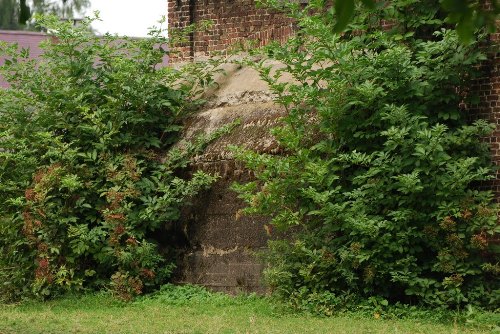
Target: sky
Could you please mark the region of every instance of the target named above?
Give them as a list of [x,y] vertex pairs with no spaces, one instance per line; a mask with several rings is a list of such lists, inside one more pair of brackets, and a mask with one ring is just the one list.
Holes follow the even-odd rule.
[[136,37],[147,37],[148,27],[155,26],[162,16],[167,14],[167,0],[144,0],[140,1],[134,0],[91,0],[91,8],[88,9],[86,15],[90,15],[97,9],[100,13],[101,22],[98,21],[94,22],[93,27],[99,34],[103,34],[107,32]]

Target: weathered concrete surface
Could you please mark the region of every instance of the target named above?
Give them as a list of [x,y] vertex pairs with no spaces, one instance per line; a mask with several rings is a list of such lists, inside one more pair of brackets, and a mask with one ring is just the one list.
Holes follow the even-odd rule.
[[196,198],[192,206],[185,212],[183,220],[184,230],[188,244],[181,262],[177,282],[200,284],[215,290],[233,293],[240,291],[265,292],[261,277],[263,265],[255,255],[265,247],[269,237],[264,228],[267,219],[263,217],[238,217],[237,212],[245,205],[229,187],[235,181],[241,182],[251,180],[253,175],[234,159],[228,145],[237,145],[262,152],[278,153],[278,145],[269,133],[270,129],[279,124],[279,118],[284,115],[284,110],[272,102],[272,97],[267,86],[253,69],[232,65],[226,67],[227,75],[219,78],[219,87],[211,93],[206,108],[189,120],[184,135],[185,140],[191,140],[201,133],[208,133],[238,119],[242,123],[228,135],[222,137],[209,145],[203,154],[194,159],[193,168],[220,174],[220,179],[210,189]]

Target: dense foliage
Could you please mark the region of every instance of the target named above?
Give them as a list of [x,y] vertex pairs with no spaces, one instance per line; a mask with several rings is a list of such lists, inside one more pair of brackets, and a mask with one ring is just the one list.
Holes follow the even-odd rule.
[[[500,5],[498,0],[483,1],[469,0],[439,0],[440,8],[447,13],[446,19],[447,23],[454,24],[459,38],[464,42],[471,42],[474,38],[474,30],[481,28],[485,28],[490,32],[496,32],[496,23],[497,17],[500,12]],[[335,7],[335,23],[332,27],[335,32],[342,32],[350,22],[355,12],[356,4],[356,0],[342,0],[332,2]],[[387,1],[364,0],[357,1],[370,10],[374,10],[377,7],[381,7],[386,6]],[[412,1],[406,3],[411,5]]]
[[[273,226],[295,232],[291,238],[270,242],[269,267],[266,272],[268,282],[277,292],[299,306],[310,304],[328,309],[357,298],[374,298],[384,304],[388,302],[420,302],[430,305],[457,306],[469,303],[492,307],[499,307],[499,252],[494,240],[498,231],[496,206],[492,204],[492,193],[478,189],[480,182],[490,179],[492,172],[488,148],[479,138],[492,132],[493,126],[482,120],[471,121],[463,106],[474,102],[466,88],[478,71],[476,66],[484,57],[477,45],[465,46],[459,43],[456,32],[445,29],[436,1],[393,1],[374,11],[358,10],[356,18],[343,34],[335,34],[335,8],[327,8],[323,0],[311,0],[304,10],[293,4],[288,8],[300,27],[300,33],[285,44],[269,46],[265,51],[270,58],[280,61],[285,66],[278,70],[266,66],[266,58],[257,66],[277,97],[277,101],[288,110],[283,126],[273,131],[284,152],[278,156],[235,150],[239,156],[256,174],[256,181],[235,187],[247,204],[246,213],[271,215]],[[278,79],[286,72],[294,78],[294,82],[284,83]],[[282,6],[282,1],[275,1],[274,6]]]
[[181,128],[181,121],[193,108],[198,85],[209,82],[208,65],[192,64],[180,70],[162,66],[167,41],[161,29],[152,30],[148,39],[120,38],[108,35],[99,38],[89,32],[90,19],[77,28],[52,16],[39,21],[53,36],[43,44],[44,55],[39,60],[29,60],[28,50],[18,50],[16,45],[0,44],[0,50],[7,59],[0,73],[12,84],[9,89],[0,90],[0,282],[0,299],[15,299],[21,296],[50,296],[62,291],[109,286],[122,298],[128,299],[166,280],[173,269],[167,244],[160,250],[154,235],[164,224],[178,219],[181,205],[191,196],[209,185],[216,178],[199,171],[189,178],[179,178],[177,171],[187,163],[189,155],[200,149],[210,137],[172,149]]

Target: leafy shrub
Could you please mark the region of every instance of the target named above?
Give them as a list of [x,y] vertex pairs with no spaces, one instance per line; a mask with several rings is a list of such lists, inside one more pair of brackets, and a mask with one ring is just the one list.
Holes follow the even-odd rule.
[[[492,170],[487,146],[479,138],[490,133],[494,127],[481,119],[471,123],[462,106],[471,103],[473,97],[467,92],[467,85],[477,73],[476,64],[484,58],[476,43],[466,46],[459,43],[455,32],[444,28],[436,1],[393,1],[368,12],[361,10],[349,30],[340,35],[334,33],[335,12],[322,1],[311,1],[304,11],[294,4],[289,5],[290,14],[297,19],[301,33],[283,45],[272,45],[265,50],[268,56],[284,64],[283,69],[273,70],[263,60],[257,67],[277,97],[277,101],[288,110],[283,126],[272,131],[284,150],[279,156],[236,150],[238,157],[256,173],[256,181],[234,187],[247,203],[246,213],[270,215],[276,228],[299,230],[292,238],[270,243],[268,283],[280,294],[298,302],[319,300],[318,305],[341,303],[338,296],[373,297],[408,303],[420,302],[430,305],[457,306],[469,303],[495,308],[499,305],[498,246],[492,242],[498,233],[497,208],[492,202],[492,194],[477,187],[481,182],[491,179]],[[296,82],[284,83],[278,80],[284,72],[290,73]],[[391,28],[380,29],[383,22],[399,22]],[[282,1],[270,3],[282,7]]]
[[177,140],[183,118],[196,106],[194,97],[202,85],[210,82],[210,64],[190,64],[187,68],[178,70],[168,67],[161,67],[167,42],[161,29],[152,30],[148,39],[135,39],[106,35],[101,38],[93,35],[88,29],[91,19],[76,28],[53,17],[44,17],[39,21],[53,36],[41,46],[45,52],[39,61],[29,59],[28,51],[2,43],[0,49],[7,59],[0,72],[10,82],[11,88],[0,91],[0,260],[1,299],[12,299],[33,295],[47,297],[63,291],[102,287],[109,284],[120,298],[128,299],[165,281],[171,273],[173,266],[165,251],[160,251],[153,235],[166,223],[178,219],[180,208],[188,198],[212,183],[216,178],[199,171],[189,178],[178,177],[178,169],[185,166],[190,155],[203,147],[203,140],[174,149],[165,154]]

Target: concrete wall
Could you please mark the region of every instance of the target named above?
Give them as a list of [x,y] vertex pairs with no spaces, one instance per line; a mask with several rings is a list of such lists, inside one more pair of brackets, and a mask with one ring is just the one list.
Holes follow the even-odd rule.
[[242,182],[251,180],[254,176],[238,162],[234,160],[232,152],[228,149],[228,145],[236,145],[271,154],[279,154],[278,145],[269,133],[270,129],[279,124],[279,118],[284,115],[284,110],[272,102],[272,97],[265,83],[260,80],[257,72],[249,68],[231,65],[226,68],[228,74],[222,77],[221,85],[210,98],[204,110],[192,117],[188,123],[184,135],[187,141],[202,133],[209,133],[236,120],[242,122],[235,130],[210,144],[202,155],[196,157],[191,170],[201,169],[211,173],[218,173],[221,177],[212,188],[194,199],[194,204],[184,212],[182,225],[188,244],[179,264],[180,270],[177,275],[176,282],[201,284],[215,290],[233,293],[240,291],[265,292],[261,277],[263,266],[257,255],[266,245],[268,239],[274,236],[267,233],[264,226],[268,219],[264,217],[253,217],[241,216],[237,213],[245,205],[230,188],[233,182]]

